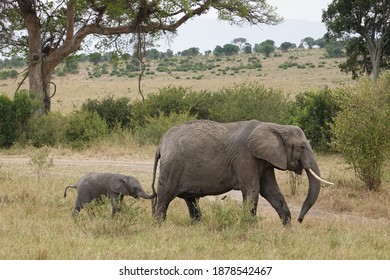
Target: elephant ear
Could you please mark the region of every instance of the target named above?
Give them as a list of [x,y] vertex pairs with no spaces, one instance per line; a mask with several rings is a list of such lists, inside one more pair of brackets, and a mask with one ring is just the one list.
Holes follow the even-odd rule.
[[254,157],[262,159],[270,163],[277,168],[282,170],[286,170],[287,166],[287,155],[285,151],[283,140],[282,136],[278,132],[271,124],[263,123],[255,128],[249,136],[247,145],[251,153]]
[[114,184],[110,185],[110,189],[115,193],[119,193],[123,195],[129,195],[129,191],[127,187],[126,181],[122,179],[118,179]]

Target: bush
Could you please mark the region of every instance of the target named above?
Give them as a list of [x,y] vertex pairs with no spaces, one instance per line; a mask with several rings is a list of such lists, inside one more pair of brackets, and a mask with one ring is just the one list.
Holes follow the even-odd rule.
[[180,87],[167,87],[159,90],[159,93],[150,95],[143,101],[138,101],[133,104],[132,111],[132,118],[136,124],[137,127],[144,126],[147,122],[147,118],[156,118],[160,116],[168,116],[173,113],[180,114],[185,110],[184,105],[184,98],[186,94],[187,89]]
[[289,108],[292,118],[291,122],[301,127],[310,141],[313,148],[322,151],[330,151],[332,147],[333,132],[332,131],[333,118],[336,116],[340,109],[332,92],[330,89],[326,87],[318,91],[309,91],[297,94],[295,103]]
[[135,103],[132,108],[132,117],[137,127],[142,127],[147,123],[146,118],[156,118],[160,116],[168,116],[173,113],[177,114],[186,113],[195,116],[199,119],[208,119],[223,122],[229,122],[243,120],[256,119],[264,121],[284,123],[289,103],[281,91],[275,91],[271,89],[266,89],[262,85],[254,84],[245,84],[214,92],[195,92],[188,88],[180,88],[170,87],[161,89],[159,93],[154,95],[150,95],[142,102],[140,101]]
[[28,125],[29,120],[41,107],[41,103],[34,94],[24,90],[25,91],[20,91],[15,94],[14,101],[5,96],[0,96],[0,146],[8,148],[14,144],[18,139],[21,139]]
[[13,112],[15,119],[18,124],[19,128],[19,134],[22,134],[25,130],[28,124],[29,119],[32,117],[41,109],[42,105],[41,101],[38,99],[34,93],[24,90],[23,90],[16,93],[14,98],[13,105]]
[[242,85],[237,85],[231,88],[221,90],[213,95],[213,101],[210,110],[210,119],[221,122],[229,122],[245,120],[256,119],[260,121],[269,122],[284,123],[289,104],[284,94],[280,91],[276,91],[271,88],[267,89],[263,86],[258,84],[244,84]]
[[132,106],[129,98],[123,97],[116,99],[111,95],[104,98],[100,100],[94,99],[89,99],[83,104],[81,109],[92,113],[95,112],[106,122],[108,126],[111,130],[119,125],[122,128],[131,126],[131,110]]
[[157,145],[163,135],[167,130],[175,125],[188,121],[197,119],[196,117],[189,114],[188,112],[184,113],[174,113],[174,112],[166,116],[161,113],[158,117],[152,118],[151,117],[147,118],[146,123],[143,127],[137,127],[136,132],[136,136],[139,142],[145,144],[153,144]]
[[66,118],[59,113],[50,112],[52,113],[35,118],[31,118],[29,122],[28,128],[26,132],[26,136],[27,140],[31,142],[32,145],[36,147],[51,146],[55,146],[60,144],[64,142],[65,136],[65,130]]
[[340,93],[339,102],[342,111],[335,117],[334,131],[336,138],[336,144],[337,148],[343,155],[348,163],[352,165],[356,174],[365,184],[371,190],[379,190],[386,161],[390,156],[390,73],[385,73],[375,82],[365,78],[359,80],[358,84],[354,86],[347,86],[339,89]]
[[88,146],[91,142],[103,137],[105,137],[108,133],[108,127],[105,121],[95,112],[77,111],[70,115],[67,122],[65,129],[65,138],[72,148],[80,149]]
[[0,95],[0,113],[1,111],[0,118],[0,147],[5,148],[9,148],[14,143],[17,138],[17,123],[13,115],[13,103],[11,99],[6,96]]

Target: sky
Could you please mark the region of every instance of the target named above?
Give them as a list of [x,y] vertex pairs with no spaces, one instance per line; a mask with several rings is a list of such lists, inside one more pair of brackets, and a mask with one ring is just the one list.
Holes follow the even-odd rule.
[[304,20],[308,21],[321,22],[322,14],[322,10],[327,8],[328,4],[332,2],[331,0],[266,0],[269,4],[278,8],[277,10],[279,14],[286,19],[295,19]]
[[331,0],[266,0],[271,5],[277,7],[277,13],[284,18],[284,22],[276,26],[269,26],[265,25],[257,26],[245,26],[243,27],[233,26],[226,22],[220,21],[216,19],[215,13],[211,13],[198,17],[187,22],[178,29],[178,35],[171,40],[164,38],[158,42],[159,48],[162,52],[168,49],[172,49],[175,53],[192,47],[198,47],[202,53],[207,50],[212,50],[218,45],[222,46],[231,42],[236,38],[245,38],[252,46],[256,43],[260,43],[269,39],[274,40],[277,47],[284,42],[290,42],[299,45],[300,41],[306,37],[321,38],[326,32],[325,24],[321,22],[322,14],[322,10],[326,9]]

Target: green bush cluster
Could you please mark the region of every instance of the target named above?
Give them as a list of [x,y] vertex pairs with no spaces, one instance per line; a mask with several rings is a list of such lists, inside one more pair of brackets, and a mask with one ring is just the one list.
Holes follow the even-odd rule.
[[87,111],[93,113],[97,113],[102,119],[106,121],[109,129],[113,129],[115,127],[119,127],[123,128],[127,127],[131,127],[131,109],[132,107],[130,98],[124,97],[118,98],[116,100],[112,94],[101,99],[89,99],[84,103],[82,104],[81,111]]
[[15,70],[3,70],[5,71],[0,71],[0,80],[5,80],[9,78],[14,78],[14,79],[18,76],[18,72]]
[[352,165],[357,175],[365,184],[371,190],[379,190],[386,166],[386,162],[390,157],[390,73],[385,73],[377,81],[373,81],[368,78],[363,78],[354,86],[346,86],[339,89],[338,100],[341,110],[335,119],[334,128],[337,149],[345,158],[348,163]]
[[21,139],[28,126],[29,119],[41,108],[41,103],[35,96],[35,95],[27,91],[20,91],[16,93],[13,100],[5,96],[0,96],[0,147],[9,147],[13,145],[18,139]]
[[[37,147],[45,146],[68,145],[74,148],[82,148],[89,142],[102,137],[119,129],[130,130],[143,143],[157,143],[159,138],[168,128],[177,123],[195,119],[207,119],[222,122],[230,122],[244,120],[256,119],[267,122],[285,123],[293,123],[302,127],[316,148],[326,147],[330,142],[330,129],[329,125],[332,116],[327,116],[329,105],[321,97],[323,93],[306,93],[299,95],[296,102],[292,102],[279,90],[274,90],[259,84],[254,83],[237,85],[216,91],[195,91],[190,88],[176,87],[168,87],[160,89],[158,93],[148,95],[145,100],[132,102],[128,97],[115,98],[111,95],[100,99],[89,99],[82,105],[80,109],[69,116],[64,116],[59,113],[51,113],[39,117],[31,115],[34,110],[23,112],[26,107],[16,96],[14,101],[1,97],[6,101],[0,102],[3,112],[11,112],[2,115],[1,127],[2,135],[1,146],[8,147],[17,141],[24,143],[29,143]],[[16,124],[9,120],[17,120]],[[11,107],[19,104],[17,108]]]
[[289,114],[290,118],[289,123],[297,125],[302,128],[305,134],[310,141],[313,148],[320,151],[330,151],[333,149],[332,142],[334,135],[332,130],[333,120],[340,110],[340,108],[337,103],[336,94],[326,87],[322,89],[314,91],[309,91],[301,93],[296,96],[296,101],[289,108]]

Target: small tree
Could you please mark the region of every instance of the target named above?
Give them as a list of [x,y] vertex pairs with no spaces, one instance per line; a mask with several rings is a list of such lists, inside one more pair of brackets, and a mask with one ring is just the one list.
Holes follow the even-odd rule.
[[255,44],[254,51],[259,53],[263,53],[266,57],[269,57],[272,52],[276,49],[275,44],[276,43],[272,40],[269,40],[269,39],[259,44]]
[[296,48],[296,45],[290,42],[284,42],[280,45],[280,49],[284,52],[287,52],[288,50],[289,49]]
[[362,78],[356,86],[347,86],[340,89],[339,100],[341,111],[335,119],[334,130],[336,138],[336,144],[338,149],[343,155],[348,163],[352,165],[356,174],[365,184],[371,190],[378,190],[380,186],[386,160],[390,158],[390,73],[385,73],[376,82],[372,81],[367,78]]

